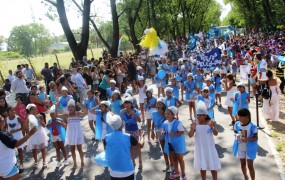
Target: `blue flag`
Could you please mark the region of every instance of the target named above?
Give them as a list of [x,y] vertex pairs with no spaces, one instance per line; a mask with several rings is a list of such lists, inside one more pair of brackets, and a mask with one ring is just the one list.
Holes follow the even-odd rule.
[[203,53],[197,54],[197,67],[200,68],[208,68],[215,67],[221,64],[222,62],[220,50],[219,48],[215,48],[205,53]]

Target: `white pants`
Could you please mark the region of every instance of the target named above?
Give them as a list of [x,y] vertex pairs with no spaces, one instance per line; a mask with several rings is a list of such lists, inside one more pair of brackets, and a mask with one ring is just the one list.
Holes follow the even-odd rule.
[[273,95],[271,98],[270,102],[269,99],[263,99],[263,115],[265,119],[269,119],[273,121],[278,121],[279,119],[279,96],[277,95]]

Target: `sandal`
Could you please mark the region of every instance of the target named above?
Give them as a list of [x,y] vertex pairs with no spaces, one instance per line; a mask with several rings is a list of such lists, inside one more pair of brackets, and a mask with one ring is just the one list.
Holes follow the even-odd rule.
[[47,168],[47,166],[46,162],[43,162],[43,169]]

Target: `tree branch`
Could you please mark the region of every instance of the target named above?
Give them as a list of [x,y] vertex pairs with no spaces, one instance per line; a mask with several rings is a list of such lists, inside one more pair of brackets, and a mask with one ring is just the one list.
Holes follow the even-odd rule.
[[93,19],[89,18],[91,19],[89,20],[93,26],[96,32],[100,39],[106,47],[109,51],[111,47],[110,46],[104,38],[99,30],[96,25]]
[[118,18],[120,18],[120,17],[127,9],[126,7],[122,12],[118,14]]
[[56,7],[57,5],[57,3],[51,0],[44,0],[47,2],[51,4]]
[[[77,0],[72,0],[72,1],[81,12],[83,12],[83,10],[81,6],[75,1]],[[92,2],[93,1],[89,2],[92,3]]]

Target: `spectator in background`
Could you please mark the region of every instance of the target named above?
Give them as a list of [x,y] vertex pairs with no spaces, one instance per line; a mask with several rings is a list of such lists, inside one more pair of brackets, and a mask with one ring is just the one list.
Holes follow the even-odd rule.
[[23,99],[23,104],[27,105],[28,103],[28,98],[27,94],[29,93],[29,90],[27,86],[26,85],[26,81],[24,80],[23,73],[21,71],[17,71],[16,76],[17,76],[15,80],[12,82],[11,87],[11,91],[13,91],[16,95],[17,96],[21,96]]
[[22,71],[22,66],[21,65],[17,65],[17,69],[16,70],[13,74],[15,76],[17,75],[15,74],[19,71]]
[[86,91],[88,88],[88,87],[85,81],[82,76],[82,68],[80,67],[78,68],[77,69],[77,73],[75,78],[76,84],[78,88],[80,101],[82,103],[87,95]]
[[7,80],[8,78],[11,84],[12,82],[15,78],[15,76],[13,74],[11,69],[9,69],[8,72]]
[[33,69],[29,68],[29,66],[27,63],[25,66],[25,69],[22,71],[27,82],[31,82],[34,78],[34,73]]
[[49,84],[53,79],[53,77],[51,71],[49,67],[49,64],[47,63],[45,63],[45,65],[41,72],[41,73],[44,77],[45,84],[46,86],[46,91],[48,95],[50,90],[49,88]]
[[131,56],[129,64],[127,66],[129,74],[129,82],[131,82],[132,86],[134,91],[136,91],[136,79],[137,75],[136,66],[136,62],[135,62],[136,60],[132,57]]
[[55,78],[57,78],[56,74],[57,75],[59,71],[57,64],[58,63],[54,63],[53,65],[52,72],[54,77],[54,81],[58,80]]
[[278,66],[276,68],[276,75],[280,80],[281,82],[280,87],[279,85],[282,94],[285,94],[284,91],[285,82],[284,75],[285,66],[285,62],[280,61],[278,64]]
[[6,91],[10,92],[11,87],[11,83],[10,83],[9,79],[5,79],[5,84],[3,85],[3,89]]

